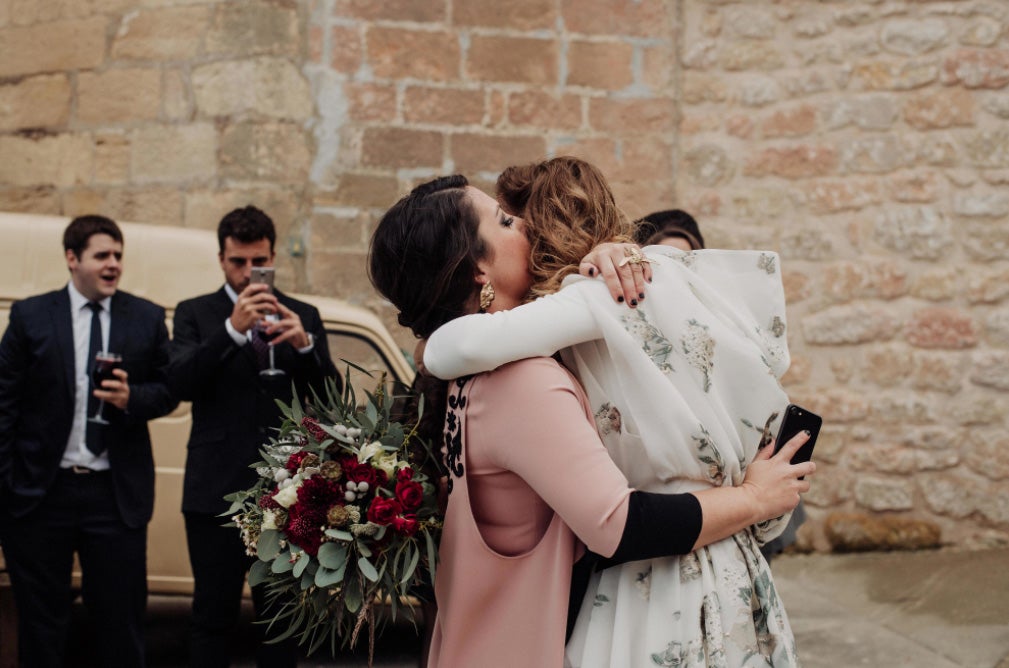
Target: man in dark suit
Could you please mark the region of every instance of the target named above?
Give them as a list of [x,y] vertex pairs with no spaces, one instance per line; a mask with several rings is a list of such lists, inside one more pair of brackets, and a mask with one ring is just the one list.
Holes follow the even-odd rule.
[[[275,400],[291,401],[292,381],[300,397],[308,396],[310,386],[321,393],[326,376],[336,377],[320,315],[315,307],[290,298],[264,284],[250,282],[252,268],[273,266],[275,234],[272,220],[259,209],[250,206],[227,213],[218,226],[219,258],[226,282],[221,290],[179,303],[174,320],[171,383],[181,398],[192,401],[193,424],[188,446],[182,505],[195,584],[190,636],[190,666],[228,666],[232,633],[238,622],[242,586],[251,561],[236,529],[222,526],[229,504],[223,500],[224,495],[253,486],[257,473],[248,466],[260,459],[258,450],[283,420]],[[258,666],[273,668],[297,665],[294,643],[262,644],[263,627],[257,625],[261,641],[257,653]],[[257,617],[264,618],[265,592],[258,586],[252,591]],[[274,336],[272,365],[258,330]],[[282,375],[265,375],[261,372],[270,367],[284,371]],[[278,321],[267,323],[264,317],[276,314]]]
[[[18,609],[20,663],[29,667],[62,666],[71,609],[71,566],[76,551],[82,566],[82,599],[96,630],[99,666],[140,666],[144,665],[143,618],[146,602],[146,532],[154,502],[154,467],[147,422],[171,411],[178,404],[167,387],[168,339],[163,308],[117,289],[122,269],[123,237],[115,221],[95,215],[75,218],[65,230],[63,243],[71,280],[65,288],[14,303],[0,347],[0,535]],[[89,377],[98,350],[121,354],[122,367],[96,389]],[[89,420],[100,408],[107,423],[99,424]]]

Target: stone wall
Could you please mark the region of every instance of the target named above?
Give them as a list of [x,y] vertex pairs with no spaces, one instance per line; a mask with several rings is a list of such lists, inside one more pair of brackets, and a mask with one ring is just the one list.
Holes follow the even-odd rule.
[[430,0],[0,0],[0,209],[73,214],[97,210],[121,219],[210,228],[228,208],[251,201],[270,211],[280,225],[279,280],[288,287],[347,298],[377,309],[406,347],[413,343],[367,284],[363,268],[369,234],[382,210],[413,185],[434,175],[461,171],[488,190],[503,166],[567,152],[599,163],[632,216],[676,204],[696,214],[712,247],[770,247],[780,252],[786,277],[793,365],[786,382],[794,399],[825,415],[828,425],[816,453],[822,469],[807,500],[812,518],[803,539],[824,550],[823,519],[834,510],[934,521],[947,541],[977,544],[1009,537],[1009,438],[1005,418],[1009,388],[1009,67],[1009,4],[995,0],[855,2],[840,0]]

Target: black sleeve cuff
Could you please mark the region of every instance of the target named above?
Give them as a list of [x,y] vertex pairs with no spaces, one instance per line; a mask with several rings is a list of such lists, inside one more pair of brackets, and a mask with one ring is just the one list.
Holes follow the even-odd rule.
[[700,534],[703,520],[700,503],[694,495],[688,493],[680,494],[660,494],[638,491],[633,491],[630,497],[627,521],[619,546],[612,556],[601,561],[600,567],[604,568],[631,561],[675,555],[681,555],[690,553]]

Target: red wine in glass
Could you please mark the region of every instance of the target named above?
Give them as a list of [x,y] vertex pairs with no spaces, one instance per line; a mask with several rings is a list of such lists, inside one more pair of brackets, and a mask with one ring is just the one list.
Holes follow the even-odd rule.
[[[121,367],[122,359],[120,355],[106,351],[97,351],[95,358],[95,363],[92,372],[92,380],[94,389],[101,389],[103,380],[115,380],[116,378],[113,371]],[[101,424],[110,424],[103,416],[104,400],[100,400],[98,408],[94,416],[88,418],[90,422]]]

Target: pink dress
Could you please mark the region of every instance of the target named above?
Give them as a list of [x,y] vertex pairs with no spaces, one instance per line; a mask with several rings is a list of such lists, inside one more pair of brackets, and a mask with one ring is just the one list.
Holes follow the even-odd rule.
[[516,666],[561,667],[564,661],[564,638],[573,563],[583,551],[582,543],[601,555],[611,555],[620,542],[626,520],[631,488],[600,442],[584,392],[570,374],[551,358],[530,358],[451,384],[444,445],[451,484],[435,587],[439,607],[429,661],[431,668],[512,668]]

